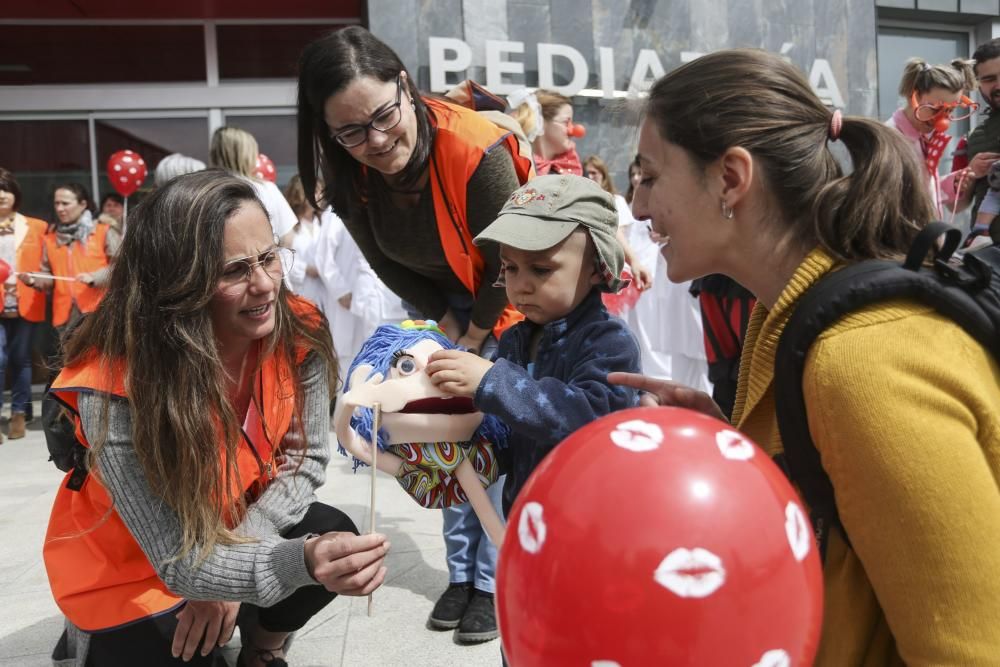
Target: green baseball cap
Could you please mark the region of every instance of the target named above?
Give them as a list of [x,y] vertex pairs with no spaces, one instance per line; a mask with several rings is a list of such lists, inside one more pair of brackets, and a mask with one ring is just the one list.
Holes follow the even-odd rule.
[[596,249],[598,268],[605,281],[599,286],[605,292],[616,293],[629,283],[620,277],[624,264],[624,252],[616,237],[619,218],[613,197],[591,179],[562,173],[536,177],[512,193],[494,221],[473,240],[477,246],[492,241],[525,251],[538,251],[550,248],[561,242],[580,226],[590,234]]

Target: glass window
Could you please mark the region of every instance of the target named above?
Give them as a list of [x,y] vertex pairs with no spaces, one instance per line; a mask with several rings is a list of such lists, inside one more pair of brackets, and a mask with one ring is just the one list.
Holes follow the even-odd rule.
[[315,39],[343,26],[328,24],[297,24],[258,25],[218,25],[216,29],[220,79],[253,79],[296,78],[298,60],[304,46]]
[[20,213],[48,221],[54,220],[52,197],[56,185],[69,182],[79,182],[89,191],[91,187],[90,159],[87,120],[0,121],[0,144],[3,148],[0,158],[0,165],[12,172],[19,183],[22,193]]
[[181,153],[208,163],[208,126],[207,117],[194,118],[147,118],[125,119],[100,119],[95,122],[100,193],[95,194],[99,201],[104,194],[111,193],[113,189],[106,173],[107,161],[112,154],[121,150],[130,149],[138,153],[147,164],[148,175],[143,185],[129,200],[130,207],[137,203],[154,188],[154,171],[160,160],[172,153]]
[[228,126],[240,128],[252,134],[258,142],[259,150],[270,158],[275,164],[277,172],[277,185],[283,189],[293,175],[297,174],[297,128],[295,115],[291,112],[287,115],[274,115],[248,116],[232,114],[226,116],[226,122]]
[[0,85],[23,84],[72,84],[126,82],[185,82],[206,80],[206,60],[204,44],[204,28],[200,25],[0,25],[0,42],[3,46],[0,56]]

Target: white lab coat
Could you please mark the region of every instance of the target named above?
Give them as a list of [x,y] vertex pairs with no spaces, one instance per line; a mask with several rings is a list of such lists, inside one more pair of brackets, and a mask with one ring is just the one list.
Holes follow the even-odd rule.
[[707,377],[708,369],[703,337],[703,330],[699,302],[690,293],[691,282],[673,283],[667,278],[667,265],[656,244],[649,237],[647,223],[634,220],[625,230],[625,235],[637,258],[653,275],[653,284],[623,316],[638,341],[642,356],[642,370],[645,375],[670,380],[710,393],[711,385]]
[[[321,214],[322,223],[314,248],[314,260],[324,288],[325,313],[328,319],[336,353],[342,369],[346,369],[367,337],[381,324],[402,321],[407,317],[402,307],[400,298],[391,292],[374,273],[339,217],[328,209]],[[346,308],[338,301],[347,294],[351,295],[350,307]]]
[[328,308],[325,286],[321,278],[307,275],[307,267],[316,265],[315,256],[316,244],[320,231],[320,218],[312,220],[300,220],[299,225],[295,230],[292,248],[295,252],[295,256],[291,269],[288,274],[289,282],[293,291],[297,294],[315,303],[322,311],[327,312]]

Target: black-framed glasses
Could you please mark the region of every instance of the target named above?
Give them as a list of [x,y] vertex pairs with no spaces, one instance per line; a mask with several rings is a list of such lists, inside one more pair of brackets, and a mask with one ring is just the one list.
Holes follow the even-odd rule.
[[219,282],[219,288],[222,292],[229,293],[239,292],[244,289],[251,280],[254,269],[259,265],[264,271],[275,283],[279,283],[291,269],[294,262],[295,251],[284,247],[275,247],[255,257],[249,257],[232,260],[225,264]]
[[397,87],[395,101],[392,105],[380,112],[367,123],[362,125],[351,125],[332,136],[340,145],[346,148],[351,148],[359,145],[367,141],[369,129],[381,132],[388,132],[397,126],[402,120],[401,106],[402,78],[400,73],[397,77]]

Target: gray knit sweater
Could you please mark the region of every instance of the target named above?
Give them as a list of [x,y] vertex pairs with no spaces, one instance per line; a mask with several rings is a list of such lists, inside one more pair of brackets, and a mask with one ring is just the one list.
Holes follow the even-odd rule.
[[[310,504],[316,500],[315,492],[324,482],[329,456],[329,389],[324,364],[318,356],[311,355],[300,368],[303,396],[303,419],[306,437],[304,447],[292,450],[286,445],[278,460],[277,476],[250,508],[236,532],[257,538],[253,543],[216,546],[206,559],[199,562],[195,553],[173,561],[181,546],[181,531],[176,513],[151,491],[131,442],[131,416],[125,399],[111,399],[108,438],[97,463],[101,480],[107,489],[122,520],[169,589],[185,599],[238,601],[268,607],[291,595],[296,589],[317,583],[306,570],[303,537],[287,540],[279,536],[302,520]],[[92,394],[80,394],[79,407],[84,433],[100,431],[104,399]],[[68,654],[54,657],[56,665],[84,665],[86,657],[87,635],[70,626]]]

